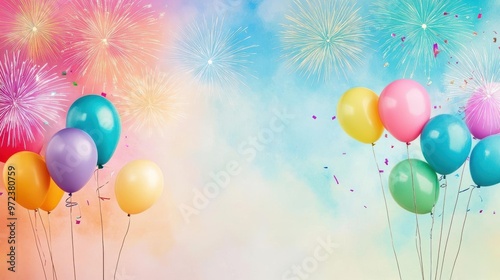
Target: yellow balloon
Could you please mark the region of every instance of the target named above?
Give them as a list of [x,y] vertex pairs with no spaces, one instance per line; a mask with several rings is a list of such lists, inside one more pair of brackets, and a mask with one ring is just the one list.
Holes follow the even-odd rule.
[[3,169],[3,180],[8,192],[9,197],[14,196],[17,203],[27,209],[34,210],[40,207],[44,201],[48,191],[50,182],[50,176],[45,163],[42,157],[35,153],[27,151],[21,151],[11,156],[6,162]]
[[350,89],[343,94],[340,99],[337,106],[337,118],[342,128],[348,135],[357,140],[364,143],[374,143],[380,138],[383,132],[384,128],[379,116],[378,109],[378,97],[374,92],[367,88],[360,87],[356,87]]
[[161,169],[154,162],[147,160],[136,160],[128,163],[119,171],[115,183],[115,191],[116,199],[121,209],[128,214],[137,214],[142,212],[151,207],[161,195],[163,190],[163,175]]
[[64,194],[64,191],[58,187],[56,183],[51,178],[50,181],[49,188],[45,199],[43,203],[39,208],[43,210],[49,212],[53,211],[56,208]]

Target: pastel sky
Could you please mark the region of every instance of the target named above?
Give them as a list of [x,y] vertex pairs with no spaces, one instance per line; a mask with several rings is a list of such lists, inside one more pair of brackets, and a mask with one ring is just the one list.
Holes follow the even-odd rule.
[[[354,87],[367,87],[378,94],[395,79],[411,78],[424,85],[431,98],[433,116],[446,113],[456,114],[467,98],[450,92],[449,85],[456,54],[466,58],[470,50],[491,46],[492,63],[483,67],[498,71],[500,42],[492,43],[500,23],[500,1],[461,1],[471,32],[441,25],[441,32],[450,36],[450,50],[444,43],[430,66],[423,63],[425,53],[418,51],[409,57],[419,62],[413,72],[404,70],[396,48],[385,58],[383,45],[386,40],[401,40],[401,34],[392,35],[390,29],[379,30],[385,20],[388,28],[398,22],[390,20],[369,0],[333,1],[358,7],[360,11],[344,16],[361,18],[361,37],[347,46],[349,50],[359,47],[361,52],[353,57],[340,53],[352,67],[321,68],[316,72],[288,64],[289,53],[294,47],[284,37],[294,1],[262,0],[152,0],[141,3],[150,4],[161,44],[148,67],[170,75],[175,87],[175,110],[161,128],[149,131],[133,129],[133,119],[124,119],[122,133],[117,150],[102,172],[100,182],[111,181],[102,188],[102,206],[105,248],[105,279],[112,279],[121,243],[127,227],[128,218],[114,199],[115,174],[128,162],[137,158],[155,161],[163,171],[165,183],[162,195],[150,209],[131,217],[131,224],[121,255],[116,279],[237,280],[398,279],[398,270],[393,254],[381,186],[385,190],[394,243],[403,279],[420,279],[421,274],[416,248],[415,215],[399,207],[390,195],[387,182],[393,166],[408,157],[423,159],[418,139],[409,146],[396,140],[386,131],[374,147],[352,139],[341,128],[336,117],[337,102],[345,91]],[[7,271],[6,190],[0,188],[0,279],[52,279],[52,266],[43,225],[51,227],[51,251],[58,279],[73,279],[73,264],[79,279],[101,279],[103,265],[98,201],[95,180],[91,181],[72,197],[80,205],[73,208],[73,222],[63,200],[49,216],[17,207],[17,264],[15,273]],[[448,278],[459,246],[460,252],[452,279],[497,279],[500,274],[500,190],[493,186],[473,190],[461,245],[460,235],[470,191],[460,193],[447,248],[443,277]],[[418,215],[425,279],[434,279],[441,225],[445,200],[443,247],[458,189],[473,185],[467,165],[449,176],[446,199],[442,188],[434,216]],[[216,33],[231,37],[229,47],[234,52],[224,57],[222,75],[196,76],[184,68],[195,63],[196,57],[182,49],[219,38]],[[119,102],[121,79],[115,87],[72,85],[80,73],[72,73],[67,76],[68,89],[66,107],[83,94],[105,94],[113,102]],[[65,125],[65,113],[61,113],[60,120],[47,126],[45,143]],[[73,223],[75,263],[72,259],[70,222]],[[468,37],[452,48],[454,33]],[[67,68],[63,59],[55,59],[56,71]],[[216,20],[220,30],[203,33]],[[326,0],[296,0],[302,3],[326,3]],[[189,37],[197,30],[206,35]],[[1,54],[10,48],[0,44]],[[38,251],[32,228],[40,243]],[[441,2],[456,6],[452,0]]]

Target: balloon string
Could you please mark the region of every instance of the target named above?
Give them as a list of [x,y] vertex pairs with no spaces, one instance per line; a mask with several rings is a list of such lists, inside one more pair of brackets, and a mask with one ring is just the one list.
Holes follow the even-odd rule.
[[78,203],[72,201],[72,193],[69,193],[69,195],[67,199],[66,200],[66,207],[69,207],[70,219],[70,227],[71,239],[72,255],[73,267],[73,271],[74,279],[76,280],[77,279],[76,274],[76,268],[75,255],[74,242],[73,223],[72,210],[74,206],[78,205]]
[[[47,212],[48,229],[49,235],[49,242],[50,246],[52,246],[51,231],[50,219],[50,215],[51,211]],[[57,277],[55,269],[53,271],[53,278],[56,279],[57,279]]]
[[124,247],[125,240],[128,234],[130,226],[131,221],[131,217],[129,213],[128,216],[128,225],[126,231],[126,232],[122,241],[122,243],[119,252],[116,265],[114,274],[114,278],[112,279],[116,279],[117,270],[118,268],[119,262],[123,247]]
[[103,219],[101,201],[100,189],[106,185],[109,181],[104,184],[105,185],[99,186],[99,169],[101,168],[97,168],[94,173],[96,180],[96,184],[97,188],[96,190],[98,198],[99,211],[100,217],[101,237],[102,257],[102,279],[104,280],[105,278],[105,253],[104,236],[104,232]]
[[[434,278],[437,279],[437,274],[439,269],[439,265],[441,250],[443,232],[445,215],[445,208],[447,193],[448,185],[447,178],[444,174],[443,178],[445,182],[444,183],[445,192],[444,193],[442,210],[441,217],[441,223],[439,241],[437,256],[436,265],[436,269]],[[432,270],[432,265],[431,268]]]
[[374,147],[376,143],[372,143],[372,151],[375,163],[376,163],[377,171],[380,180],[380,184],[383,196],[386,214],[387,221],[389,229],[390,236],[392,248],[397,267],[400,280],[402,279],[401,271],[399,262],[395,248],[393,234],[392,229],[389,212],[383,182],[382,176],[380,172],[380,168],[377,159]]
[[49,242],[49,238],[47,234],[47,231],[44,224],[42,217],[40,213],[40,211],[37,211],[43,228],[45,235],[49,253],[51,261],[52,268],[53,274],[53,278],[57,279],[57,276],[54,263],[53,256],[52,252],[51,245]]
[[453,210],[451,216],[451,218],[448,230],[444,248],[442,257],[440,273],[439,279],[440,278],[441,280],[443,271],[445,259],[446,254],[449,240],[455,215],[456,209],[458,204],[459,196],[462,191],[463,190],[460,190],[462,185],[464,172],[466,168],[466,163],[464,163],[461,174],[458,189],[456,196]]
[[[47,277],[45,269],[43,262],[42,257],[39,246],[37,240],[37,236],[35,232],[35,230],[31,216],[29,210],[28,211],[27,209],[29,218],[31,226],[31,227],[35,241],[36,246],[40,261],[43,271],[45,279],[46,280],[47,280]],[[36,213],[35,216],[36,218]]]
[[458,248],[454,261],[451,272],[450,277],[451,280],[453,275],[453,274],[455,267],[460,251],[463,238],[463,235],[467,219],[467,216],[469,211],[469,207],[472,195],[473,192],[475,188],[479,188],[479,186],[475,186],[471,188],[471,189],[466,208],[466,211],[464,219],[462,226],[460,235]]
[[424,273],[424,269],[422,257],[422,251],[421,238],[419,224],[417,211],[416,196],[413,169],[410,157],[409,151],[409,147],[410,143],[406,143],[408,161],[409,163],[411,176],[413,193],[413,198],[415,214],[416,228],[415,238],[415,242],[417,253],[419,259],[419,263],[421,272],[422,279],[425,279]]
[[435,215],[434,210],[435,212],[435,208],[433,205],[433,207],[430,214],[431,216],[431,222],[430,235],[430,239],[429,246],[430,244],[429,257],[429,265],[430,269],[429,274],[429,279],[432,280],[432,276],[433,262],[432,264],[433,256],[433,232],[435,219]]

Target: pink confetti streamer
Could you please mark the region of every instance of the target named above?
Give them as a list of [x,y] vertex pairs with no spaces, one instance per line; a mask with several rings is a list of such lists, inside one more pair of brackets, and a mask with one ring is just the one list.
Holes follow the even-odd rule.
[[337,185],[339,184],[339,182],[336,176],[335,175],[333,176],[335,180]]

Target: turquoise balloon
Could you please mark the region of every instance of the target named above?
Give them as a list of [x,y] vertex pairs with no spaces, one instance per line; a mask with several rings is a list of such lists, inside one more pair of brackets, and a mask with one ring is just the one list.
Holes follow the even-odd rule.
[[472,142],[471,135],[464,121],[460,118],[456,116],[448,114],[441,114],[430,119],[424,127],[420,135],[421,149],[424,157],[428,164],[439,174],[447,175],[457,170],[466,160],[471,150]]
[[491,186],[500,183],[500,134],[496,134],[487,137],[478,142],[472,150],[470,160],[470,172],[474,183],[481,187]]
[[406,159],[398,163],[391,171],[389,179],[389,189],[394,200],[403,208],[413,213],[420,214],[430,213],[437,201],[439,194],[439,186],[436,172],[425,162],[417,159],[406,160]]
[[112,103],[107,99],[99,95],[86,95],[77,99],[69,108],[66,120],[66,126],[69,128],[77,128],[86,132],[91,136],[95,143],[97,148],[98,156],[97,164],[99,168],[109,161],[116,149],[120,138],[121,130],[121,122],[118,112]]

